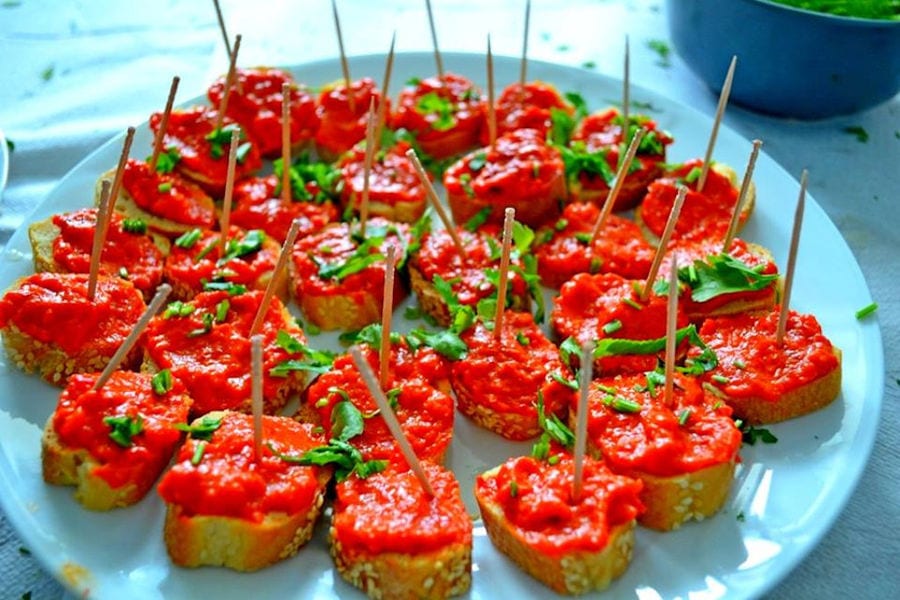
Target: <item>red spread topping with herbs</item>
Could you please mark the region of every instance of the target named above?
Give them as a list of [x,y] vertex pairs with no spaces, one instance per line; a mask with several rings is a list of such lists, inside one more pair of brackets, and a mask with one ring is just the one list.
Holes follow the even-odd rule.
[[411,80],[400,94],[396,111],[392,116],[391,123],[392,128],[410,131],[423,151],[436,159],[450,158],[478,145],[479,134],[485,120],[486,108],[479,89],[466,77],[446,72],[442,77],[433,77]]
[[[430,350],[421,349],[414,355],[392,344],[391,359],[392,363],[384,390],[393,407],[398,420],[416,455],[422,460],[441,462],[451,440],[454,416],[454,400],[427,380],[429,370],[435,368],[434,364],[421,370],[414,364],[420,352],[436,360]],[[361,412],[365,420],[363,433],[349,440],[362,454],[366,460],[385,459],[399,465],[406,464],[398,445],[378,411],[378,407],[350,356],[342,355],[335,359],[332,370],[323,374],[307,389],[306,403],[318,413],[325,431],[332,431],[332,412],[337,403],[348,400]],[[368,346],[361,347],[375,374],[379,372],[377,351]]]
[[655,251],[643,238],[639,228],[634,222],[616,215],[609,215],[596,240],[590,244],[591,234],[601,211],[594,203],[576,202],[566,206],[561,217],[538,233],[539,244],[535,250],[538,263],[538,272],[544,285],[557,289],[578,273],[613,273],[629,279],[641,279],[647,276]]
[[167,386],[154,390],[149,374],[116,370],[99,392],[92,389],[99,375],[93,374],[77,374],[69,377],[52,418],[53,429],[64,447],[86,450],[99,465],[92,469],[92,474],[101,478],[114,489],[130,484],[141,490],[148,490],[168,462],[181,438],[181,434],[173,425],[187,421],[191,401],[181,383],[173,378]]
[[[667,297],[658,295],[651,290],[645,302],[640,300],[638,291],[644,282],[629,280],[613,274],[601,274],[593,275],[582,273],[575,276],[562,286],[551,316],[553,328],[561,338],[574,337],[580,345],[604,338],[614,338],[632,340],[646,340],[664,338],[666,334]],[[595,362],[602,373],[613,373],[623,371],[644,371],[656,368],[657,354],[643,355],[607,356]],[[679,305],[676,327],[681,328],[689,324]]]
[[[651,184],[640,208],[640,216],[645,226],[656,236],[661,236],[677,194],[677,185],[684,184],[689,188],[672,235],[672,241],[699,241],[713,239],[721,240],[727,231],[738,197],[739,189],[735,187],[729,177],[719,172],[714,168],[710,168],[702,193],[695,192],[703,161],[695,159],[686,162],[667,172],[665,177],[658,179]],[[747,215],[742,215],[741,220],[745,219]]]
[[[352,82],[349,90],[343,82],[331,86],[322,91],[317,100],[317,114],[320,120],[319,128],[315,136],[315,143],[320,155],[329,160],[334,160],[366,137],[366,126],[370,104],[373,100],[377,112],[382,97],[375,82],[370,78],[363,78]],[[354,103],[351,111],[349,98],[352,94]],[[384,98],[390,109],[390,98]]]
[[[369,190],[370,214],[379,214],[379,210],[392,214],[396,208],[408,214],[410,221],[417,219],[425,211],[426,197],[425,190],[412,163],[404,153],[411,147],[402,141],[390,148],[375,153],[369,177]],[[352,205],[357,212],[360,208],[365,180],[365,147],[355,146],[351,151],[344,155],[339,164],[341,171],[342,190],[341,194],[344,204]]]
[[582,492],[576,500],[573,495],[574,461],[566,455],[560,455],[556,465],[530,457],[517,457],[509,459],[495,470],[478,476],[475,483],[475,493],[480,505],[496,504],[500,506],[516,537],[543,555],[555,557],[574,552],[598,552],[607,547],[611,530],[617,526],[630,523],[645,510],[638,496],[643,487],[640,481],[612,473],[603,463],[586,457],[583,466]]
[[614,471],[633,476],[638,473],[664,477],[677,476],[736,460],[741,443],[741,433],[731,416],[731,408],[704,390],[697,379],[676,374],[671,407],[666,405],[664,399],[664,377],[659,377],[649,386],[648,374],[629,374],[594,381],[588,395],[588,440]]
[[322,437],[314,433],[310,425],[302,424],[285,417],[263,416],[262,425],[263,444],[260,460],[256,460],[254,450],[254,434],[252,416],[226,411],[218,415],[222,420],[221,425],[213,431],[208,441],[189,437],[178,453],[175,464],[162,479],[158,487],[159,494],[166,503],[177,505],[186,516],[219,516],[232,517],[260,523],[268,513],[306,514],[322,493],[326,476],[323,468],[293,464],[281,457],[299,457],[308,450],[324,444]]
[[[123,218],[118,214],[112,214],[100,260],[99,272],[128,280],[146,296],[150,296],[162,280],[163,254],[146,232],[146,222],[130,219],[130,230],[123,227]],[[54,215],[51,222],[61,231],[53,241],[53,259],[65,272],[88,273],[97,219],[97,208],[84,208],[76,211]]]
[[[261,290],[233,296],[221,291],[199,293],[188,303],[172,303],[150,322],[145,334],[145,349],[147,357],[160,369],[170,369],[173,375],[183,381],[194,401],[192,414],[196,415],[215,410],[235,409],[249,411],[251,394],[249,331],[263,295]],[[275,403],[285,378],[272,375],[269,371],[286,360],[303,358],[297,353],[286,350],[276,342],[278,331],[283,330],[304,342],[303,334],[290,317],[285,317],[285,307],[277,298],[273,298],[260,329],[263,339],[263,396],[267,407],[279,408]]]
[[774,403],[788,393],[812,382],[839,368],[839,362],[832,344],[824,335],[815,316],[789,311],[783,343],[780,347],[775,341],[779,313],[777,309],[761,314],[746,314],[707,319],[700,330],[700,336],[718,358],[718,366],[704,376],[706,380],[729,396],[736,398],[757,398]]
[[[561,97],[555,87],[550,84],[538,81],[525,82],[524,87],[517,83],[513,83],[505,88],[496,102],[495,111],[498,135],[520,129],[535,129],[544,137],[552,125],[552,109],[557,109],[571,115],[574,111],[573,107]],[[490,140],[487,125],[482,130],[481,141],[483,145],[488,145]]]
[[540,433],[536,406],[539,395],[543,397],[545,413],[564,416],[575,392],[563,382],[571,378],[569,371],[560,361],[558,348],[547,339],[528,313],[508,311],[504,313],[500,339],[480,321],[460,335],[468,347],[468,354],[451,365],[451,383],[458,398],[466,396],[466,405],[473,405],[517,422],[518,426],[499,433],[511,439],[528,439]]
[[[426,281],[433,282],[435,276],[439,276],[450,284],[453,294],[460,304],[474,307],[479,300],[489,297],[496,292],[496,288],[486,275],[486,270],[497,270],[500,262],[501,246],[499,242],[500,230],[496,225],[487,225],[475,232],[457,228],[457,233],[466,252],[465,258],[461,257],[451,235],[444,229],[437,229],[427,234],[423,239],[419,250],[412,259],[412,266],[418,270]],[[509,293],[513,296],[528,297],[525,281],[516,273],[510,270],[508,284]],[[510,265],[523,268],[521,258],[511,256]]]
[[[199,106],[191,108],[172,110],[163,140],[164,151],[179,156],[175,167],[181,174],[195,182],[208,192],[215,195],[221,194],[225,187],[232,129],[241,127],[227,117],[223,120],[221,129],[216,130],[217,111]],[[235,170],[235,181],[249,176],[261,168],[262,164],[258,148],[241,131]],[[150,118],[150,127],[155,134],[160,125],[162,113],[153,113]]]
[[42,343],[54,344],[70,355],[84,352],[109,357],[117,350],[146,308],[141,293],[130,283],[119,278],[99,277],[94,300],[88,300],[88,274],[77,274],[36,273],[21,280],[16,287],[6,292],[0,302],[0,328],[14,326],[27,335]]
[[460,494],[459,485],[451,471],[429,462],[423,462],[422,467],[435,494],[432,498],[427,495],[418,479],[411,471],[378,473],[363,479],[352,477],[337,485],[332,528],[335,541],[340,544],[345,554],[379,554],[387,552],[413,555],[440,550],[455,544],[472,545],[472,523]]
[[[314,97],[304,88],[295,83],[290,74],[279,69],[260,67],[251,69],[237,69],[235,82],[229,95],[226,115],[245,128],[249,136],[257,145],[261,154],[270,158],[280,156],[282,145],[282,125],[281,121],[283,97],[282,88],[284,83],[290,83],[290,144],[295,147],[300,146],[312,139],[319,125]],[[208,90],[207,94],[212,106],[219,106],[224,92],[225,79],[222,75]]]
[[138,207],[151,214],[180,224],[202,228],[212,228],[216,221],[215,207],[211,198],[199,187],[172,173],[164,173],[151,170],[147,163],[129,158],[123,173],[122,185],[124,189],[132,198]]
[[[220,247],[221,233],[207,230],[190,232],[178,238],[165,262],[165,278],[174,285],[181,298],[189,297],[204,290],[204,285],[214,281],[246,286],[251,289],[264,289],[277,261],[280,250],[279,245],[259,230],[243,231],[236,227],[231,227],[223,256]],[[188,246],[188,241],[195,237],[195,241]]]
[[464,223],[486,206],[491,206],[490,221],[502,223],[505,208],[512,205],[516,210],[516,217],[520,222],[536,227],[559,214],[559,200],[566,197],[563,161],[558,150],[548,145],[540,133],[530,129],[522,129],[499,136],[494,146],[472,152],[449,167],[445,173],[444,180],[454,218],[459,223]]

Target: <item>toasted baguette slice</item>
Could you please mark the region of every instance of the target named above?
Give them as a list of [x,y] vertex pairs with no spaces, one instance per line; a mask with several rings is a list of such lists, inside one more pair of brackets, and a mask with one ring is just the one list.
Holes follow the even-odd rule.
[[826,374],[811,382],[792,390],[773,402],[759,397],[738,398],[729,395],[725,395],[725,401],[734,411],[735,416],[750,424],[756,425],[780,422],[814,412],[825,407],[835,400],[840,393],[842,381],[841,350],[834,346],[834,353],[838,360],[838,366]]
[[[755,183],[751,180],[746,197],[742,206],[738,223],[737,233],[739,233],[754,209],[756,198],[756,188]],[[659,236],[651,230],[643,220],[641,206],[637,206],[634,217],[646,240],[654,247],[658,247],[660,242]],[[721,163],[714,163],[710,168],[725,177],[730,181],[733,187],[739,189],[741,182],[735,170],[729,166]],[[723,224],[727,229],[727,222]]]
[[[55,411],[47,420],[41,442],[42,471],[45,482],[56,485],[76,486],[75,499],[88,509],[103,511],[135,504],[145,496],[169,462],[182,436],[173,426],[186,421],[191,402],[179,381],[173,379],[173,386],[162,394],[152,393],[150,376],[117,370],[99,393],[91,389],[100,374],[78,375],[71,377]],[[104,433],[101,425],[105,418],[135,413],[141,415],[141,429],[126,447],[121,447]],[[96,428],[101,439],[92,439],[85,444],[83,431]]]

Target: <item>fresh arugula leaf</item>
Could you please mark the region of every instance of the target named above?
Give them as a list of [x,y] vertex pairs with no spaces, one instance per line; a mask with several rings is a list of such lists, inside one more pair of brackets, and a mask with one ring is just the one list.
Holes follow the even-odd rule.
[[705,261],[697,260],[691,265],[679,269],[678,276],[679,280],[686,282],[691,288],[691,298],[696,302],[704,302],[724,294],[747,291],[761,290],[773,285],[778,279],[778,274],[765,274],[761,273],[763,266],[751,267],[742,261],[727,254],[709,255]]
[[332,422],[331,434],[334,439],[345,442],[363,433],[364,427],[364,421],[363,416],[359,409],[351,402],[346,400],[342,400],[334,405],[331,416]]
[[288,463],[312,466],[334,466],[336,482],[342,482],[354,472],[362,479],[382,471],[387,467],[387,461],[381,460],[373,460],[365,461],[361,453],[353,445],[346,441],[331,439],[327,445],[314,448],[309,450],[299,457],[280,453],[269,443],[268,448],[274,455]]
[[291,371],[304,371],[316,374],[321,374],[330,370],[333,364],[335,356],[332,352],[325,350],[314,350],[285,331],[280,329],[276,336],[276,343],[279,347],[292,354],[302,354],[304,359],[289,359],[276,365],[269,370],[270,375],[276,377],[287,377]]
[[468,347],[458,334],[450,330],[443,330],[436,332],[428,332],[421,328],[417,328],[410,331],[407,338],[412,346],[419,347],[423,345],[430,347],[443,356],[454,361],[464,357],[468,352]]

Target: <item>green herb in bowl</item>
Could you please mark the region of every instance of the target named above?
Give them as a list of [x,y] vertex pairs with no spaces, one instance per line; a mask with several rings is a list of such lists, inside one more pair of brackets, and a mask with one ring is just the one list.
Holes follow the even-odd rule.
[[806,10],[848,17],[871,19],[900,20],[900,0],[771,0],[772,2]]

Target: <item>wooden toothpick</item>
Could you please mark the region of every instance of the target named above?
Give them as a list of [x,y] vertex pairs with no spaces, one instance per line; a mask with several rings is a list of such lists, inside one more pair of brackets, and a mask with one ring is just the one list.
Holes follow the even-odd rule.
[[237,153],[237,149],[239,142],[239,128],[235,128],[231,135],[226,176],[226,184],[220,223],[221,236],[219,242],[220,257],[224,257],[226,253],[226,246],[230,224],[230,217],[233,193]]
[[123,342],[116,351],[93,386],[94,391],[99,391],[109,379],[136,343],[151,319],[158,313],[162,305],[168,297],[172,290],[169,284],[163,283],[158,288],[151,302]]
[[292,191],[290,181],[290,173],[292,157],[291,154],[291,114],[290,110],[291,98],[291,87],[290,83],[286,82],[282,84],[282,120],[281,124],[282,144],[282,154],[281,201],[287,204],[292,200]]
[[382,390],[387,384],[388,370],[391,352],[390,334],[391,330],[391,322],[393,311],[393,293],[395,273],[395,248],[392,244],[387,250],[385,258],[385,276],[383,294],[381,341],[379,355],[379,379]]
[[640,143],[645,133],[644,129],[639,129],[632,139],[616,174],[613,186],[609,191],[603,206],[591,234],[590,244],[592,244],[598,239],[600,232],[612,211],[613,207],[626,179]]
[[117,199],[121,189],[124,174],[124,170],[127,163],[135,132],[135,127],[128,127],[117,167],[110,191],[109,209],[106,215],[106,222],[103,227],[107,227],[113,213]]
[[799,196],[795,213],[786,272],[784,282],[782,299],[776,333],[776,343],[781,347],[785,335],[790,304],[791,291],[795,273],[796,259],[802,225],[805,203],[805,199],[808,177],[808,171],[804,169],[801,175]]
[[507,293],[509,264],[512,241],[512,231],[515,220],[515,209],[511,207],[506,207],[505,214],[502,242],[501,258],[499,268],[498,292],[493,334],[496,341],[501,339],[502,326],[505,309]]
[[721,253],[727,253],[730,246],[736,234],[740,215],[744,204],[752,181],[752,177],[755,165],[762,142],[757,139],[752,142],[753,146],[743,178],[739,195],[732,214],[728,229],[724,238]]
[[95,224],[95,229],[92,242],[92,249],[89,266],[89,271],[87,297],[92,302],[95,297],[102,251],[105,240],[108,221],[107,216],[110,209],[110,182],[104,179],[101,184],[101,192]]
[[229,68],[225,80],[223,94],[216,114],[215,131],[221,130],[227,109],[230,95],[234,84],[236,73],[236,62],[241,42],[242,37],[239,33],[236,37],[234,46],[230,57]]
[[345,85],[347,92],[348,103],[351,113],[355,113],[355,98],[353,93],[351,76],[347,57],[344,46],[339,15],[336,3],[336,0],[332,0],[331,4],[332,6],[333,19],[337,37],[341,64]]
[[370,196],[371,174],[375,150],[375,140],[376,116],[373,96],[371,99],[367,116],[366,134],[363,175],[363,186],[360,207],[360,235],[364,240],[366,236],[366,230],[369,213]]
[[465,248],[453,223],[442,206],[435,190],[425,170],[422,166],[416,154],[414,149],[409,149],[406,153],[407,158],[411,161],[422,183],[426,190],[426,196],[441,220],[444,226],[454,243],[461,258],[465,261],[466,257]]
[[520,88],[520,102],[524,102],[525,92],[525,86],[527,75],[527,59],[528,43],[530,24],[531,0],[526,0],[525,16],[524,20],[523,39],[522,51],[521,55],[519,80]]
[[575,436],[573,452],[574,464],[573,487],[573,499],[577,502],[581,496],[583,480],[583,463],[586,452],[587,430],[587,404],[590,386],[593,374],[593,343],[586,343],[581,346],[579,386],[579,398],[576,416]]
[[685,199],[688,189],[683,185],[679,185],[675,201],[672,208],[658,247],[656,249],[649,273],[639,296],[642,302],[646,301],[648,297],[666,251],[670,239]]
[[678,260],[677,251],[672,255],[669,279],[669,294],[667,300],[667,317],[665,353],[665,373],[664,402],[665,406],[671,407],[673,403],[675,365],[676,359],[676,343],[678,298],[679,294],[678,281]]
[[420,482],[427,495],[433,497],[434,491],[420,463],[402,429],[391,406],[379,384],[370,366],[357,346],[353,346],[348,350],[354,362],[379,409],[380,414],[397,442],[409,466]]
[[434,18],[430,0],[426,0],[426,6],[433,45],[437,74],[439,79],[443,81],[444,73],[444,69],[438,42]]
[[251,336],[258,334],[265,319],[266,314],[279,282],[284,272],[287,261],[290,256],[301,225],[301,220],[298,218],[293,220],[281,249],[273,271],[268,282],[262,299],[258,308],[251,326],[250,333]]
[[376,127],[374,137],[375,142],[374,149],[377,150],[381,144],[381,139],[387,116],[388,100],[389,89],[393,66],[395,52],[396,32],[393,32],[390,46],[386,61],[384,74],[378,108],[378,114]]
[[174,76],[170,88],[166,104],[155,137],[149,165],[151,172],[155,172],[159,155],[162,149],[163,140],[168,126],[168,122],[173,108],[174,100],[180,80],[179,76]]
[[262,429],[263,397],[263,354],[262,349],[263,335],[258,334],[251,337],[251,406],[253,419],[254,437],[254,454],[256,462],[261,460],[263,440]]
[[223,16],[219,2],[219,0],[213,0],[217,17],[218,24],[223,38],[227,54],[230,56],[232,52],[230,41],[227,32]]
[[623,70],[623,92],[622,115],[623,124],[622,135],[623,145],[628,144],[629,132],[630,110],[630,44],[628,35],[626,33],[625,40],[625,46]]
[[495,100],[495,92],[493,58],[491,44],[491,37],[488,33],[487,40],[487,67],[488,119],[489,144],[492,149],[496,147],[497,129],[497,124]]
[[702,192],[707,178],[719,127],[721,123],[731,90],[737,58],[737,56],[733,56],[719,97],[716,113],[702,166],[701,173],[698,179],[696,190]]

